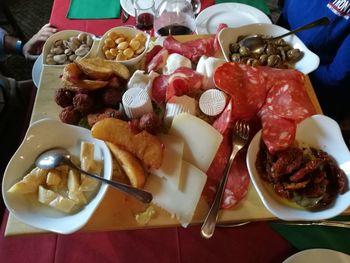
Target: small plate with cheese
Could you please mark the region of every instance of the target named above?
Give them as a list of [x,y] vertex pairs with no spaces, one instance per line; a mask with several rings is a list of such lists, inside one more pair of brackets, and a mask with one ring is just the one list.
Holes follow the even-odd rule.
[[107,190],[107,185],[90,178],[81,175],[75,171],[63,166],[49,171],[42,170],[34,166],[36,157],[45,150],[58,147],[67,149],[71,154],[76,164],[80,165],[82,169],[94,172],[107,179],[111,179],[112,173],[112,159],[109,149],[105,143],[92,137],[89,130],[79,127],[65,124],[59,121],[47,119],[36,121],[30,126],[22,143],[10,161],[4,173],[2,188],[3,199],[8,210],[18,219],[22,222],[37,228],[63,234],[73,233],[83,227],[88,221],[102,200]]

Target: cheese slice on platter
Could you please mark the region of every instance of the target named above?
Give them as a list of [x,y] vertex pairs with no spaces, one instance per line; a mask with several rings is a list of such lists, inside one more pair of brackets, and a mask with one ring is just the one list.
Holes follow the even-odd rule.
[[184,144],[183,140],[177,137],[169,135],[165,135],[158,136],[158,137],[164,145],[163,158],[162,166],[158,169],[151,169],[151,173],[167,180],[175,189],[179,189],[181,182],[181,178],[182,160]]
[[205,173],[204,173],[193,165],[185,161],[182,162],[181,176],[182,180],[181,191],[173,187],[169,181],[164,178],[159,177],[152,174],[148,177],[144,190],[151,192],[153,196],[153,200],[152,202],[165,210],[178,219],[182,226],[186,227],[191,221],[201,196],[202,191],[206,182],[207,177]]
[[176,136],[184,140],[184,148],[183,159],[188,162],[194,165],[200,169],[204,172],[207,172],[208,169],[215,156],[218,149],[222,141],[223,137],[218,131],[209,124],[201,119],[190,114],[182,113],[176,116],[175,116],[170,129],[169,134]]

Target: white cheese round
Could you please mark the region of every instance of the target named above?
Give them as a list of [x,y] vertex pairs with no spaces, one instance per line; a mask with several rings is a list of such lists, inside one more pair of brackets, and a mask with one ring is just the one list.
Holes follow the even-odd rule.
[[225,93],[221,91],[216,89],[209,89],[202,94],[199,100],[199,107],[201,111],[205,114],[209,116],[215,116],[219,114],[224,110],[226,103],[226,98]]
[[131,88],[126,91],[123,95],[122,100],[123,107],[126,114],[129,118],[139,118],[143,115],[147,113],[153,112],[151,100],[146,90],[138,87],[139,88]]

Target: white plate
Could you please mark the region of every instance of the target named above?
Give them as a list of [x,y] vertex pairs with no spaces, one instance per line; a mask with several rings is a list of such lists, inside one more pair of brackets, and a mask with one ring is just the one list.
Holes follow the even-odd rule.
[[32,79],[36,87],[39,87],[40,80],[41,78],[41,74],[43,63],[43,54],[41,54],[36,60],[33,66],[32,71]]
[[310,250],[305,250],[297,253],[293,255],[286,259],[283,263],[309,263],[313,262],[322,263],[349,263],[350,261],[350,256],[341,252],[328,249],[308,249]]
[[[271,36],[279,36],[290,31],[286,29],[277,25],[271,24],[258,23],[256,24],[251,24],[235,28],[225,28],[219,32],[219,41],[221,49],[226,61],[230,61],[230,57],[229,44],[237,42],[238,37],[242,35],[246,35],[259,34]],[[294,48],[300,49],[304,54],[302,58],[296,63],[293,67],[306,75],[318,68],[320,60],[318,56],[306,47],[304,43],[295,35],[291,35],[284,38],[285,41]]]
[[[121,7],[122,7],[124,11],[126,11],[129,15],[134,17],[135,16],[135,12],[133,4],[133,0],[120,0]],[[155,7],[156,9],[163,0],[155,0]]]
[[195,21],[197,34],[215,34],[217,30],[217,26],[221,23],[225,23],[230,27],[238,27],[249,24],[258,23],[262,23],[271,24],[271,21],[265,13],[254,7],[245,4],[237,3],[224,3],[220,4],[216,4],[207,8],[200,12]]
[[107,190],[107,184],[102,184],[94,197],[83,207],[75,213],[67,214],[60,212],[30,200],[22,195],[8,194],[8,189],[22,178],[32,167],[37,156],[46,149],[57,147],[65,148],[75,156],[79,156],[80,146],[81,141],[88,141],[94,143],[95,147],[94,158],[104,161],[102,176],[107,179],[111,179],[112,175],[112,158],[109,149],[103,141],[93,138],[89,130],[81,127],[65,124],[57,120],[44,119],[36,122],[30,126],[22,143],[10,161],[5,171],[2,183],[2,193],[5,204],[8,209],[16,218],[25,223],[34,227],[63,234],[68,234],[76,231],[83,227],[88,221],[102,200]]
[[[258,173],[255,166],[256,159],[259,148],[261,135],[261,130],[254,137],[249,146],[247,154],[247,167],[254,186],[260,198],[267,209],[278,218],[288,221],[295,220],[304,220],[308,221],[328,219],[337,216],[346,210],[350,204],[350,190],[340,195],[338,195],[333,204],[326,208],[321,210],[313,211],[285,205],[273,191],[268,183],[263,180]],[[350,187],[350,153],[345,143],[338,123],[326,116],[322,115],[314,115],[301,122],[297,127],[296,140],[312,147],[323,150],[333,157],[339,166],[343,169],[347,176],[348,180],[348,190]]]

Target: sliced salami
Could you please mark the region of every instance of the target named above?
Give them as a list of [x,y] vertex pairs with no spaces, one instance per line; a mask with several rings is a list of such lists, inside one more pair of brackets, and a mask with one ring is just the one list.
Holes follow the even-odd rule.
[[272,113],[286,119],[292,120],[298,123],[308,117],[316,113],[315,109],[304,87],[304,82],[298,81],[292,79],[290,80],[282,80],[272,86],[272,87],[268,93],[267,98],[265,104]]
[[227,181],[226,187],[224,193],[221,205],[222,208],[226,209],[234,207],[237,203],[245,197],[248,191],[250,183],[250,178],[248,170],[246,164],[246,153],[248,149],[244,148],[237,154],[232,164]]
[[214,76],[214,82],[217,87],[231,96],[233,103],[233,114],[236,118],[245,119],[249,119],[253,118],[264,104],[267,92],[266,91],[266,82],[265,78],[257,68],[239,64],[237,63],[225,63],[216,69]]
[[158,52],[162,50],[164,48],[160,45],[155,45],[154,47],[145,54],[145,64],[146,68],[147,68],[151,61],[158,53]]
[[[213,202],[218,185],[224,173],[225,165],[226,167],[232,148],[232,143],[231,125],[233,121],[231,111],[232,111],[231,102],[229,102],[220,117],[213,123],[213,127],[223,134],[223,140],[218,150],[216,155],[207,172],[207,181],[203,191],[203,195],[209,204]],[[237,156],[229,172],[229,176],[227,181],[221,206],[223,208],[231,208],[240,200],[245,196],[248,190],[250,180],[247,168],[246,169],[245,161],[246,151],[244,151],[241,156]]]
[[262,138],[266,145],[270,153],[273,154],[279,151],[287,148],[293,144],[295,140],[296,129],[296,125],[294,121],[279,116],[274,114],[265,107],[261,112],[260,116],[262,121]]

